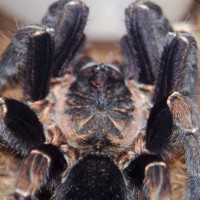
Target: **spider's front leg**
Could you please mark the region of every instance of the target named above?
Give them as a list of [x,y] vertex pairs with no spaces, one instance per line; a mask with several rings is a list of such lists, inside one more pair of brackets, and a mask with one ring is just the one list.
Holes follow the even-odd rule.
[[[87,20],[88,10],[87,6],[79,0],[71,1],[61,0],[52,5],[42,21],[43,26],[33,25],[28,25],[23,27],[19,30],[2,56],[0,64],[1,79],[2,81],[0,85],[2,92],[8,83],[12,82],[15,78],[19,79],[22,86],[25,99],[36,100],[44,99],[48,92],[50,76],[62,75],[66,70],[70,61],[83,40],[83,30]],[[11,128],[2,120],[2,143],[8,146],[11,150],[15,152],[25,159],[20,170],[16,185],[16,198],[24,198],[29,197],[34,198],[38,191],[47,185],[55,186],[56,181],[60,178],[60,174],[66,164],[64,157],[56,147],[50,144],[44,144],[45,139],[42,129],[40,132],[36,131],[37,127],[32,118],[25,113],[27,109],[34,115],[38,124],[42,127],[34,113],[23,104],[16,101],[9,107],[2,106],[5,110],[9,110],[11,114],[9,116],[8,121]],[[15,115],[19,115],[18,119],[10,121]],[[6,102],[12,101],[7,98]],[[16,104],[22,106],[13,106]]]
[[20,28],[3,54],[0,61],[0,92],[2,96],[5,89],[11,84],[12,88],[19,82],[23,90],[23,95],[26,99],[30,99],[34,101],[45,98],[48,92],[50,76],[59,76],[64,74],[69,68],[69,63],[72,59],[83,41],[84,37],[83,30],[87,22],[88,10],[87,6],[82,2],[78,0],[71,1],[66,0],[62,1],[58,1],[50,6],[48,13],[45,16],[42,21],[42,25],[28,25]]
[[199,169],[200,163],[200,132],[199,128],[200,124],[199,113],[197,105],[194,97],[196,93],[197,79],[198,72],[197,71],[197,48],[194,40],[188,33],[169,33],[167,39],[161,61],[160,71],[153,99],[155,104],[151,111],[147,126],[147,148],[152,152],[159,154],[165,158],[167,158],[176,151],[177,147],[183,147],[186,159],[186,166],[189,177],[189,182],[186,191],[185,199],[195,200],[200,199],[199,185],[200,183],[200,173]]
[[77,52],[84,40],[84,36],[83,31],[85,27],[87,20],[89,10],[85,3],[79,0],[61,0],[52,4],[49,8],[47,14],[43,17],[42,22],[45,26],[54,30],[53,36],[55,41],[54,52],[54,57],[52,67],[52,72],[53,76],[59,76],[63,75],[66,71],[70,61],[74,56]]
[[[150,2],[137,1],[128,7],[125,12],[125,16],[127,32],[127,35],[122,38],[121,43],[121,49],[125,62],[125,75],[127,82],[137,81],[139,84],[143,83],[144,88],[148,90],[146,84],[154,85],[157,79],[159,72],[160,61],[164,47],[165,38],[169,31],[172,31],[169,21],[163,16],[162,11],[158,6]],[[143,198],[158,199],[172,199],[171,187],[169,179],[167,166],[160,157],[155,156],[150,154],[151,155],[141,155],[135,160],[131,162],[126,171],[133,182],[131,185],[135,185],[137,189],[135,193],[142,192],[137,196],[143,196]],[[132,90],[134,94],[134,88],[128,88]],[[138,174],[143,174],[139,178]],[[143,147],[139,148],[143,150]],[[137,179],[139,180],[139,185],[137,180]]]
[[10,85],[15,88],[15,84],[18,83],[17,78],[18,78],[22,86],[23,90],[23,94],[25,98],[29,98],[33,100],[42,99],[47,95],[48,89],[48,85],[50,73],[50,69],[53,52],[52,51],[52,40],[50,35],[46,28],[36,25],[28,25],[19,29],[15,36],[12,40],[10,44],[2,55],[0,65],[0,90],[2,95],[4,90]]
[[[86,5],[82,2],[77,0],[78,1],[59,1],[51,5],[48,12],[43,19],[42,23],[49,29],[53,29],[54,31],[49,33],[54,42],[53,52],[53,56],[51,62],[51,71],[53,76],[58,76],[63,74],[66,70],[70,61],[74,55],[77,49],[80,45],[82,41],[83,37],[83,30],[85,26],[87,19],[88,13],[88,9]],[[19,177],[16,184],[16,196],[18,195],[25,198],[29,197],[34,198],[38,192],[44,187],[52,189],[60,180],[60,175],[63,170],[67,165],[63,156],[56,147],[50,144],[49,145],[45,144],[46,145],[41,145],[33,149],[25,160],[22,165],[19,173]],[[19,178],[23,176],[23,179]]]
[[159,69],[160,60],[164,45],[165,38],[168,32],[173,30],[172,29],[169,22],[164,16],[160,7],[151,2],[137,1],[128,7],[125,12],[125,18],[127,33],[127,35],[122,38],[121,43],[121,51],[124,56],[125,64],[125,75],[127,80],[132,79],[139,82],[147,84],[154,84],[157,78]]

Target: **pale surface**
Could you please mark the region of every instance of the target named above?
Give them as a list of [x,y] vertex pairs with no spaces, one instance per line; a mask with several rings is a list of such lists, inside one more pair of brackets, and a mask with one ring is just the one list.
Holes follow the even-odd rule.
[[[86,33],[90,39],[97,40],[117,40],[122,36],[125,31],[124,22],[124,9],[134,0],[84,0],[90,8],[90,14],[86,29]],[[39,22],[45,12],[50,4],[56,0],[0,0],[0,7],[9,11],[15,16],[19,17],[26,21],[33,22]],[[175,22],[182,20],[186,17],[186,21],[190,16],[189,11],[191,7],[193,0],[152,0],[161,6],[164,10],[164,12],[170,20],[170,21]]]

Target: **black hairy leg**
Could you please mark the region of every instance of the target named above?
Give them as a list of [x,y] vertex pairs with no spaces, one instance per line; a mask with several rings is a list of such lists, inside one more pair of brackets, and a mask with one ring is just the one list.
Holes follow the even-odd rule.
[[[0,143],[1,149],[9,150],[17,158],[21,159],[25,159],[22,164],[16,181],[16,192],[13,197],[15,196],[15,199],[25,199],[35,197],[43,188],[52,192],[57,183],[59,183],[61,178],[60,176],[66,165],[66,162],[62,153],[55,146],[48,144],[44,144],[45,138],[42,125],[39,121],[35,113],[26,105],[18,101],[12,99],[4,98],[0,98],[0,118],[1,116],[0,125],[1,126],[0,133]],[[48,182],[48,187],[45,186]]]
[[199,128],[199,114],[197,106],[195,104],[195,98],[194,98],[196,90],[197,74],[197,64],[196,53],[197,49],[195,41],[189,34],[183,33],[176,34],[174,33],[169,33],[167,39],[164,52],[161,61],[159,77],[156,85],[155,94],[153,98],[155,105],[151,110],[147,125],[147,148],[152,152],[159,154],[165,158],[169,158],[177,148],[183,148],[186,159],[187,172],[189,175],[190,180],[186,190],[186,199],[190,199],[192,200],[200,198],[198,187],[200,179],[199,176],[199,168],[200,162],[199,155],[200,151],[199,147],[200,143]]
[[151,163],[145,167],[145,171],[144,188],[144,192],[149,199],[154,200],[172,200],[173,198],[170,181],[169,171],[168,173],[167,165],[163,162],[154,162],[152,163]]
[[36,25],[28,25],[19,29],[14,38],[12,39],[10,44],[2,55],[0,63],[0,90],[1,94],[6,87],[11,84],[11,87],[14,87],[16,83],[20,82],[22,86],[23,92],[24,97],[29,99],[36,100],[44,98],[47,94],[48,90],[48,84],[50,75],[50,71],[52,55],[52,40],[50,35],[48,31],[44,27]]
[[0,98],[0,119],[1,117],[0,124],[1,127],[0,132],[0,145],[4,148],[8,149],[21,157],[24,157],[28,155],[33,147],[43,144],[45,141],[45,137],[43,131],[43,127],[41,123],[39,121],[36,115],[29,107],[22,103],[18,101],[12,99],[4,98]]
[[200,193],[198,187],[200,183],[200,172],[199,168],[200,164],[200,157],[199,159],[200,152],[199,145],[200,147],[199,122],[200,124],[199,113],[197,106],[193,103],[191,99],[177,92],[175,92],[167,98],[167,104],[173,117],[173,132],[172,141],[179,141],[182,146],[183,146],[186,159],[186,164],[187,172],[189,176],[189,182],[186,191],[185,198],[190,200],[199,199],[200,197]]
[[122,38],[121,43],[121,51],[124,56],[126,68],[125,73],[127,79],[133,79],[140,82],[148,84],[154,84],[158,76],[160,60],[164,45],[164,40],[168,32],[173,30],[172,29],[167,19],[163,16],[162,11],[158,6],[150,2],[143,2],[137,1],[128,7],[125,12],[125,19],[127,31],[127,35]]
[[[197,62],[196,53],[197,49],[195,41],[192,37],[185,33],[180,34],[173,33],[169,33],[166,39],[166,43],[161,62],[159,76],[156,84],[154,96],[153,95],[152,99],[155,104],[151,111],[149,119],[147,123],[147,145],[149,149],[155,151],[153,152],[159,153],[161,149],[163,149],[162,153],[168,154],[170,143],[168,147],[168,141],[171,136],[173,129],[173,124],[174,119],[169,106],[170,98],[174,94],[175,96],[179,94],[185,99],[191,99],[191,104],[196,92],[197,74]],[[161,145],[154,145],[154,141],[155,142]],[[165,134],[160,134],[161,131]],[[185,105],[187,105],[187,100],[186,101]],[[163,141],[164,143],[160,142]]]
[[158,79],[156,85],[155,93],[153,99],[154,102],[158,102],[158,101],[167,97],[176,91],[180,92],[182,95],[187,96],[195,100],[196,93],[197,89],[197,73],[198,75],[197,66],[197,47],[194,38],[187,33],[174,33],[172,32],[167,35],[166,40],[165,38],[166,43],[162,57],[160,66]]
[[38,146],[35,148],[33,148],[28,156],[23,162],[20,168],[18,176],[16,183],[16,191],[15,196],[19,197],[23,199],[34,199],[41,190],[45,188],[46,190],[53,191],[54,188],[60,183],[61,179],[61,174],[67,166],[67,164],[63,155],[58,149],[58,148],[50,144],[45,144]]
[[[5,89],[10,83],[12,88],[16,83],[20,83],[23,91],[23,98],[35,101],[45,98],[49,91],[49,82],[51,76],[60,76],[67,70],[69,63],[75,54],[84,39],[83,30],[86,24],[88,13],[88,9],[84,3],[80,1],[58,1],[50,7],[48,12],[42,20],[43,25],[27,25],[20,28],[3,54],[0,63],[0,93],[2,94]],[[51,24],[52,17],[54,19]]]
[[125,175],[128,177],[130,189],[133,191],[133,196],[137,199],[141,199],[162,200],[172,200],[172,194],[169,176],[168,170],[166,165],[160,157],[156,155],[144,154],[142,154],[132,161],[129,164],[124,170]]
[[63,75],[66,71],[70,61],[81,45],[84,39],[83,31],[86,24],[89,10],[87,6],[82,2],[78,0],[73,1],[71,0],[65,0],[61,1],[58,1],[51,5],[47,13],[43,18],[42,22],[45,26],[54,30],[54,35],[53,33],[55,43],[54,52],[54,57],[53,61],[52,72],[53,76],[58,76]]
[[[19,168],[20,164],[20,160],[22,160],[29,155],[32,149],[43,144],[45,141],[45,137],[43,131],[43,126],[39,121],[35,113],[26,105],[18,101],[12,99],[4,98],[0,98],[0,146],[1,152],[4,156],[1,155],[0,159],[1,163],[1,179],[3,183],[1,183],[1,187],[4,187],[5,184],[7,184],[7,181],[11,181],[8,187],[8,192],[3,190],[4,197],[9,199],[9,198],[13,199],[14,197],[11,190],[13,183],[17,177],[12,175],[13,169],[17,175]],[[3,172],[2,169],[5,165],[5,169]],[[4,163],[2,159],[5,159]],[[5,176],[5,178],[2,177]]]

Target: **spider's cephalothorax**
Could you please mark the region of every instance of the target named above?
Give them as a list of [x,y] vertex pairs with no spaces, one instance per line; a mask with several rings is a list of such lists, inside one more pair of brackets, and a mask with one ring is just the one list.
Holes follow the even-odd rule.
[[[125,18],[127,33],[121,40],[120,44],[124,62],[120,64],[97,64],[91,58],[80,56],[80,48],[85,38],[83,32],[88,17],[88,8],[84,3],[78,0],[61,0],[51,5],[47,13],[42,20],[42,25],[27,25],[20,28],[1,57],[0,64],[0,90],[3,96],[11,87],[20,86],[22,93],[21,102],[13,99],[4,97],[0,98],[0,135],[1,153],[6,152],[6,155],[13,153],[17,160],[22,162],[16,173],[15,190],[3,196],[16,199],[42,199],[99,200],[103,199],[114,200],[148,199],[155,200],[169,200],[183,198],[193,200],[200,200],[200,192],[198,188],[200,183],[200,157],[199,114],[195,98],[197,82],[197,49],[195,40],[187,33],[175,33],[159,7],[151,2],[139,1],[130,5],[125,12]],[[185,170],[178,168],[175,174],[172,162],[176,164],[176,159],[179,154],[183,154]],[[182,184],[177,185],[175,179],[180,170],[184,171],[187,180]]]
[[74,147],[85,148],[89,145],[88,150],[92,148],[100,148],[104,151],[105,149],[114,147],[113,151],[118,151],[118,148],[123,148],[130,145],[139,133],[137,125],[137,121],[142,120],[140,112],[140,107],[134,104],[134,97],[126,85],[123,74],[117,67],[101,64],[103,65],[96,65],[85,68],[84,66],[79,72],[75,81],[72,83],[66,94],[66,88],[64,87],[58,100],[58,106],[55,118],[61,129],[67,142]]

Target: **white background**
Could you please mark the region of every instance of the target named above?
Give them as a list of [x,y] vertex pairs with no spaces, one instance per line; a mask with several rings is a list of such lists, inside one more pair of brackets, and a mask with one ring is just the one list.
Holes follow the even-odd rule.
[[[89,39],[98,40],[115,40],[121,37],[125,31],[124,22],[124,9],[134,0],[84,0],[90,9],[90,13],[89,18],[86,29],[86,33]],[[38,23],[41,19],[50,4],[56,0],[0,0],[0,7],[4,9],[9,11],[12,15],[22,19],[31,23]],[[190,16],[189,10],[191,9],[192,0],[153,0],[161,6],[167,16],[172,22],[176,22],[183,19],[185,15],[187,20]]]

